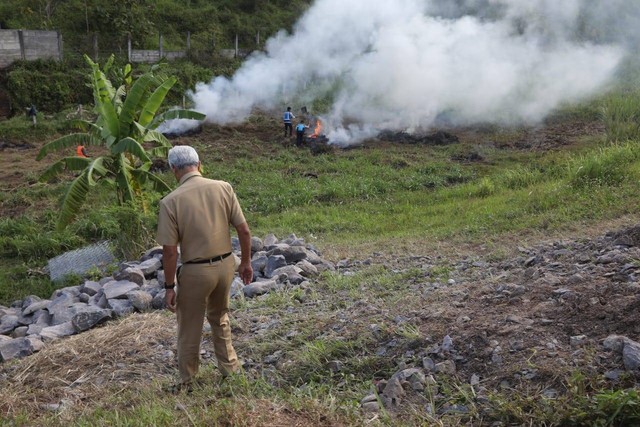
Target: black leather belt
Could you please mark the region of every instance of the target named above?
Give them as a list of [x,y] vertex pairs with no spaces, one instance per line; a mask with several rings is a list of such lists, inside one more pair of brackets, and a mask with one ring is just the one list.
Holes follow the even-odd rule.
[[228,253],[214,257],[209,259],[199,260],[194,260],[186,262],[184,263],[187,264],[196,264],[211,263],[223,260],[224,259],[231,255],[232,252],[228,252]]

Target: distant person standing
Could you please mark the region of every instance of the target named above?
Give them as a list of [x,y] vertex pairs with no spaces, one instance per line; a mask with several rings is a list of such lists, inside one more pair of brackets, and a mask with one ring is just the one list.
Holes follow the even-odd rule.
[[29,118],[30,118],[34,127],[36,126],[37,118],[37,112],[36,108],[34,104],[31,104],[27,114]]
[[292,136],[293,128],[292,123],[292,119],[296,118],[295,117],[291,111],[291,107],[287,107],[287,109],[284,113],[283,115],[284,127],[284,134],[285,138],[287,135],[287,129],[289,133],[290,138]]
[[309,128],[309,126],[304,124],[301,120],[297,125],[296,128],[296,146],[298,147],[302,147],[304,142],[304,138],[305,130]]

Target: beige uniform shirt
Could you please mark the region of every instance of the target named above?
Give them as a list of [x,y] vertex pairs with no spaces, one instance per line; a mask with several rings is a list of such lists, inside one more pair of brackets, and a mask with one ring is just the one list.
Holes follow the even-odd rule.
[[230,224],[237,226],[245,222],[244,215],[231,185],[227,182],[208,179],[203,177],[198,171],[185,174],[180,180],[179,187],[160,201],[157,241],[160,245],[180,245],[182,262],[207,259],[224,254],[232,251],[230,236]]

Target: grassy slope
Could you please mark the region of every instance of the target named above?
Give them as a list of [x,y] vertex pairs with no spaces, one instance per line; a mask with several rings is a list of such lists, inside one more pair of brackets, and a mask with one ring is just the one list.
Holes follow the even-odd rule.
[[[485,133],[462,131],[460,145],[438,147],[373,143],[361,148],[313,156],[307,151],[282,146],[276,120],[259,117],[241,127],[208,127],[201,135],[180,141],[196,145],[203,156],[207,175],[232,181],[256,235],[295,233],[323,249],[327,257],[365,259],[376,253],[446,255],[432,270],[432,274],[447,277],[447,255],[465,251],[503,256],[522,240],[569,233],[582,226],[596,227],[621,218],[637,222],[640,150],[636,144],[608,145],[600,132],[562,139],[567,145],[536,150],[516,148],[511,142],[529,138],[524,131]],[[390,377],[398,368],[394,359],[374,356],[379,339],[369,328],[407,310],[423,310],[417,303],[438,307],[440,299],[413,302],[407,284],[421,277],[421,270],[408,270],[400,276],[376,266],[352,276],[324,276],[312,289],[277,292],[260,299],[234,301],[234,324],[238,350],[243,358],[258,361],[280,349],[286,352],[286,365],[220,383],[211,364],[204,368],[205,383],[192,395],[168,396],[160,390],[173,378],[165,362],[156,360],[158,342],[172,349],[173,321],[165,312],[131,318],[142,328],[125,335],[126,320],[59,343],[25,361],[2,367],[12,379],[30,363],[32,374],[4,398],[3,407],[12,411],[3,423],[66,425],[74,419],[77,425],[183,425],[185,417],[194,425],[330,425],[361,424],[372,418],[359,412],[358,401],[372,389],[372,380]],[[46,296],[51,286],[39,272],[48,256],[95,239],[123,234],[112,218],[123,213],[108,207],[109,193],[95,195],[82,218],[65,236],[51,232],[56,200],[64,185],[31,183],[0,193],[3,213],[19,213],[3,220],[3,268],[0,277],[5,301],[37,291]],[[441,383],[440,394],[471,407],[470,416],[435,418],[425,412],[425,402],[414,402],[401,415],[384,413],[373,417],[373,424],[462,424],[487,418],[519,423],[559,421],[526,399],[539,399],[537,392],[522,396],[497,394],[491,417],[474,405],[466,380],[453,378]],[[592,404],[569,392],[554,407],[567,423]],[[407,344],[420,341],[424,333],[409,325],[385,327],[378,333]],[[41,404],[58,402],[74,388],[85,397],[61,413],[42,411]],[[379,307],[379,314],[344,318],[353,327],[332,333],[335,323],[364,303]],[[118,348],[131,348],[139,358],[107,346],[108,354],[99,352],[105,334],[119,335]],[[557,374],[572,387],[602,387],[561,371]],[[249,333],[255,323],[278,320],[278,325],[257,336]],[[637,402],[632,395],[609,396],[614,411],[626,399]],[[113,371],[101,386],[95,386],[95,372]],[[345,366],[336,372],[326,367],[331,360],[342,360]],[[452,159],[468,157],[473,152],[484,160],[467,163]],[[53,375],[52,366],[76,366]],[[68,386],[86,376],[88,386]],[[137,372],[150,363],[153,371]],[[153,230],[153,218],[145,226]],[[45,397],[37,389],[49,390]]]

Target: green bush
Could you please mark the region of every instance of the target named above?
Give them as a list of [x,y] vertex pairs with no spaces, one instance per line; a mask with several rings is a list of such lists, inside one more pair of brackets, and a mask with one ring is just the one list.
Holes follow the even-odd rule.
[[9,72],[7,80],[7,88],[10,96],[19,114],[22,109],[34,103],[39,111],[53,112],[61,110],[67,106],[81,103],[85,104],[91,102],[91,90],[85,85],[86,79],[84,70],[71,69],[59,70],[60,65],[53,67],[53,71],[45,70],[40,70],[40,64],[37,60],[33,66],[20,67]]

